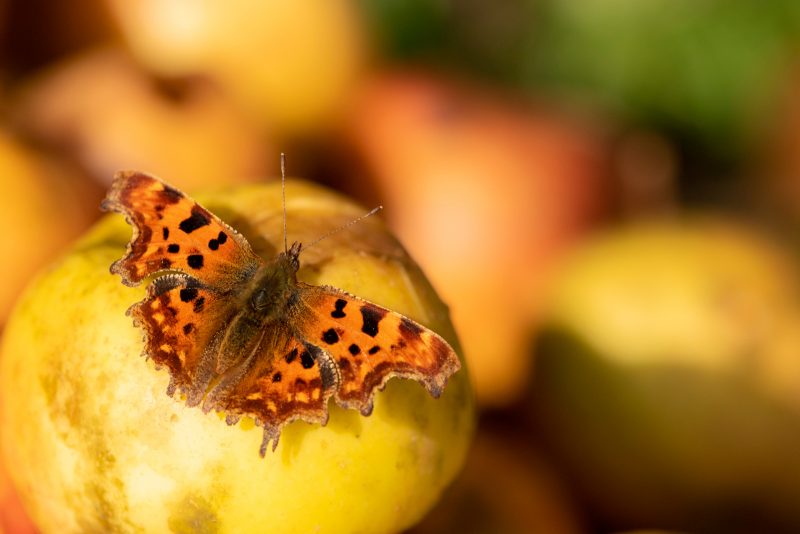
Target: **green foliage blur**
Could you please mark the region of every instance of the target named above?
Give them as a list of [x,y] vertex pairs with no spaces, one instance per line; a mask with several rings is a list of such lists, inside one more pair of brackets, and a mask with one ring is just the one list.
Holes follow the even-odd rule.
[[800,4],[791,0],[775,0],[767,4],[750,0],[651,0],[514,0],[507,2],[420,0],[361,0],[384,54],[402,62],[420,62],[506,85],[537,95],[546,94],[557,101],[596,108],[628,123],[667,132],[693,156],[729,169],[743,162],[764,125],[764,117],[780,112],[775,106],[785,72],[797,64],[796,52],[800,43]]

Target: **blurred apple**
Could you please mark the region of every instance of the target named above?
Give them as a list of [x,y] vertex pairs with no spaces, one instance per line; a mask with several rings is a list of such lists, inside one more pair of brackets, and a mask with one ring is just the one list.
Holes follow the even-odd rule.
[[582,248],[563,268],[554,287],[543,330],[539,338],[532,406],[547,442],[592,515],[606,531],[614,529],[657,528],[728,532],[778,532],[800,530],[800,464],[794,460],[800,447],[800,283],[794,260],[765,237],[732,223],[712,218],[644,224],[614,232]]
[[3,260],[0,265],[0,326],[4,323],[14,300],[25,284],[37,270],[63,250],[67,245],[99,215],[97,207],[101,192],[93,190],[90,183],[57,161],[22,144],[7,130],[0,127],[0,227],[5,229],[3,236]]
[[18,120],[38,137],[66,151],[74,151],[74,156],[100,180],[108,182],[119,169],[141,169],[158,175],[171,177],[176,184],[189,190],[216,185],[250,181],[268,175],[266,166],[276,167],[277,157],[255,127],[210,85],[194,80],[159,84],[143,72],[122,51],[103,49],[90,52],[45,71],[21,89],[17,112]]
[[267,125],[274,127],[277,132],[290,134],[318,130],[339,113],[362,66],[364,51],[362,29],[355,4],[352,0],[273,0],[265,3],[248,0],[231,0],[224,2],[200,2],[193,0],[108,0],[131,50],[142,62],[158,72],[169,76],[205,73],[217,79],[246,108]]
[[503,405],[517,398],[529,375],[530,358],[524,345],[537,313],[537,299],[561,253],[593,227],[605,207],[605,167],[603,142],[586,124],[524,105],[503,101],[503,95],[483,93],[422,74],[390,73],[378,76],[362,87],[350,116],[349,136],[369,169],[368,180],[377,187],[379,200],[386,205],[386,217],[449,303],[473,373],[479,402],[484,405]]

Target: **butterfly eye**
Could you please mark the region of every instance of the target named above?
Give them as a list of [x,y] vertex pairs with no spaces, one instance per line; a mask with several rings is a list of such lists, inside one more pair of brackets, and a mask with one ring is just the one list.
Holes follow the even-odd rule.
[[252,308],[257,311],[262,310],[269,306],[269,301],[267,291],[263,289],[259,289],[253,293],[250,300]]

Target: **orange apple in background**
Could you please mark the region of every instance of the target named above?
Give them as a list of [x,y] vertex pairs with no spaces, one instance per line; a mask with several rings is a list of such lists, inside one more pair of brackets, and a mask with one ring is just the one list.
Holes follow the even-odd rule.
[[70,170],[68,166],[24,145],[11,134],[9,130],[0,128],[0,226],[5,230],[3,241],[3,260],[0,265],[0,326],[4,323],[15,299],[27,282],[39,269],[56,256],[99,215],[98,204],[102,193],[94,188],[91,181]]
[[349,116],[348,135],[369,169],[368,177],[378,189],[387,219],[449,303],[475,381],[479,402],[484,405],[503,405],[517,398],[527,379],[531,362],[525,343],[536,319],[538,298],[561,254],[590,230],[605,209],[606,174],[603,141],[586,124],[521,104],[504,102],[501,95],[490,95],[422,74],[390,73],[377,76],[359,90]]
[[20,89],[16,117],[23,126],[52,146],[69,152],[100,181],[109,182],[115,172],[121,169],[140,169],[159,175],[188,190],[259,179],[272,174],[277,165],[277,156],[269,143],[245,117],[211,85],[197,80],[160,84],[145,73],[121,50],[101,49],[81,55],[43,72]]
[[167,76],[207,74],[216,79],[252,114],[281,135],[319,131],[339,114],[359,75],[365,55],[363,30],[355,3],[351,0],[272,0],[268,2],[255,2],[251,0],[230,0],[223,2],[200,2],[192,0],[107,0],[118,22],[130,50],[148,67]]

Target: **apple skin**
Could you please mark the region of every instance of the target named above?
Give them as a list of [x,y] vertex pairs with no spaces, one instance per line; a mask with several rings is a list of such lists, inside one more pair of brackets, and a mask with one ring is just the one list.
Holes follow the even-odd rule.
[[12,534],[36,534],[37,531],[35,526],[23,507],[18,494],[4,465],[0,464],[0,532]]
[[[125,314],[126,308],[143,297],[145,287],[128,288],[108,272],[109,264],[123,254],[132,230],[115,214],[99,222],[63,259],[42,274],[27,290],[8,324],[2,347],[2,434],[4,457],[29,512],[42,532],[266,532],[394,532],[411,526],[425,514],[462,466],[474,429],[474,407],[466,368],[454,375],[438,400],[413,381],[393,380],[376,396],[374,413],[368,417],[330,405],[330,419],[326,427],[296,421],[283,430],[277,450],[260,459],[258,452],[262,431],[247,419],[228,427],[221,415],[190,408],[166,395],[169,373],[141,357],[142,333]],[[459,347],[446,309],[420,271],[376,216],[319,243],[302,254],[299,278],[313,284],[331,284],[415,318]],[[258,254],[271,258],[283,246],[280,185],[266,184],[236,188],[199,200],[246,236]],[[327,190],[301,181],[287,182],[288,239],[306,243],[364,212],[360,207]]]
[[800,290],[795,259],[777,243],[755,230],[723,218],[696,217],[645,223],[615,230],[583,246],[566,262],[554,284],[536,346],[537,362],[530,404],[543,439],[569,483],[601,532],[650,527],[692,531],[784,532],[800,529],[796,504],[800,494],[800,465],[793,460],[800,445]]

